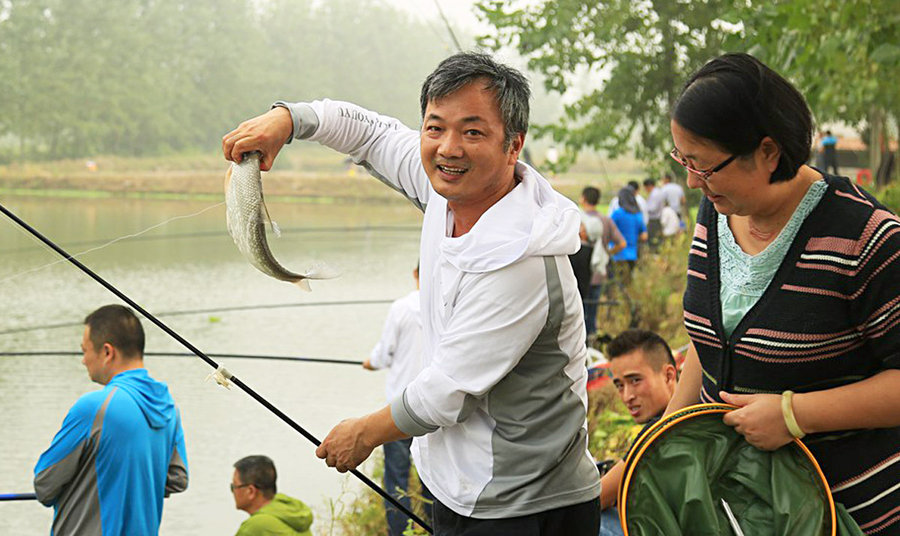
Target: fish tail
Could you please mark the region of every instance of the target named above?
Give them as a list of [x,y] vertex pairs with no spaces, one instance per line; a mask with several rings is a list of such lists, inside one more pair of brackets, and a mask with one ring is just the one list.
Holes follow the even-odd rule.
[[340,271],[322,262],[317,262],[305,272],[305,277],[312,279],[330,279],[338,277],[341,275]]

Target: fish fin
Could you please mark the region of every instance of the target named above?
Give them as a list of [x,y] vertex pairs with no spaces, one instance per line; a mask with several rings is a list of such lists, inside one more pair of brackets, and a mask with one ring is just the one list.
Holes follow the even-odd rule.
[[271,219],[266,203],[261,200],[260,207],[262,218],[269,223],[276,237],[281,237],[281,232],[280,228],[276,222]]
[[292,282],[303,290],[309,292],[311,292],[311,288],[309,284],[308,279],[305,277],[299,280]]
[[225,174],[224,185],[224,189],[227,193],[231,180],[233,165],[228,167]]

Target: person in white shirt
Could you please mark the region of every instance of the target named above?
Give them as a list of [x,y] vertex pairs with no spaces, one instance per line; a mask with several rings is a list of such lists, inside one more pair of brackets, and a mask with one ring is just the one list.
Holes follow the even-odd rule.
[[660,221],[662,237],[668,239],[683,231],[681,221],[674,209],[668,206],[662,208]]
[[[385,392],[388,401],[395,400],[423,368],[423,341],[419,291],[419,266],[412,270],[417,289],[392,303],[380,339],[362,366],[368,370],[387,369]],[[410,507],[408,490],[411,438],[384,443],[384,487],[405,506]],[[402,536],[407,526],[407,518],[386,499],[384,504],[390,536]],[[430,500],[430,494],[423,488],[423,496]]]
[[340,471],[356,468],[380,444],[415,435],[411,452],[421,477],[434,496],[434,534],[540,534],[597,535],[599,523],[599,474],[587,448],[586,350],[582,304],[568,256],[579,248],[580,213],[574,203],[554,191],[546,179],[519,159],[528,125],[529,84],[522,74],[479,53],[459,53],[444,60],[424,82],[421,95],[422,127],[418,132],[393,119],[344,102],[278,103],[267,113],[246,121],[223,138],[223,151],[229,160],[238,161],[249,151],[261,151],[261,168],[267,170],[288,139],[311,139],[348,155],[425,212],[420,247],[421,303],[426,366],[392,403],[376,413],[338,423],[315,452]]
[[674,182],[671,174],[665,173],[662,180],[663,184],[660,188],[664,195],[665,201],[665,205],[671,207],[676,213],[681,220],[683,217],[683,212],[685,205],[685,196],[684,189],[678,184]]
[[662,210],[665,205],[665,197],[662,188],[656,186],[656,180],[652,178],[646,178],[643,183],[647,196],[646,206],[647,212],[648,241],[651,251],[657,251],[662,236],[661,225],[661,216]]

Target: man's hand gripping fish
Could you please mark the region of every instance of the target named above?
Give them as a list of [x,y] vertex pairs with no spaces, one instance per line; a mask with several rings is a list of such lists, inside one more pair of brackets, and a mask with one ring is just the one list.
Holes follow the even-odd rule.
[[270,218],[263,198],[259,153],[254,151],[246,154],[240,163],[233,163],[226,173],[225,182],[226,221],[229,232],[241,253],[255,267],[262,272],[276,279],[293,283],[307,291],[311,291],[307,279],[326,279],[338,275],[330,270],[320,266],[312,269],[303,274],[293,273],[284,268],[274,257],[267,244],[265,225],[268,221],[277,235],[281,233]]

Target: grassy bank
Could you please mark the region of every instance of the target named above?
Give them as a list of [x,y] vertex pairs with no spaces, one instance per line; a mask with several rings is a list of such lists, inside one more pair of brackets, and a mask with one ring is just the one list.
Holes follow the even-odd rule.
[[[16,162],[0,166],[0,194],[8,196],[101,197],[121,197],[183,199],[218,199],[222,195],[224,174],[228,164],[217,151],[206,154],[175,155],[153,158],[98,157],[90,160],[79,159],[38,162]],[[371,177],[365,170],[348,162],[343,156],[323,147],[307,143],[300,150],[286,149],[280,154],[272,171],[264,175],[266,196],[273,200],[315,203],[351,202],[382,203],[404,203],[403,198]],[[568,173],[549,177],[555,188],[568,197],[576,199],[585,185],[599,186],[609,196],[628,180],[641,178],[633,161],[602,162],[596,159],[588,159]]]

